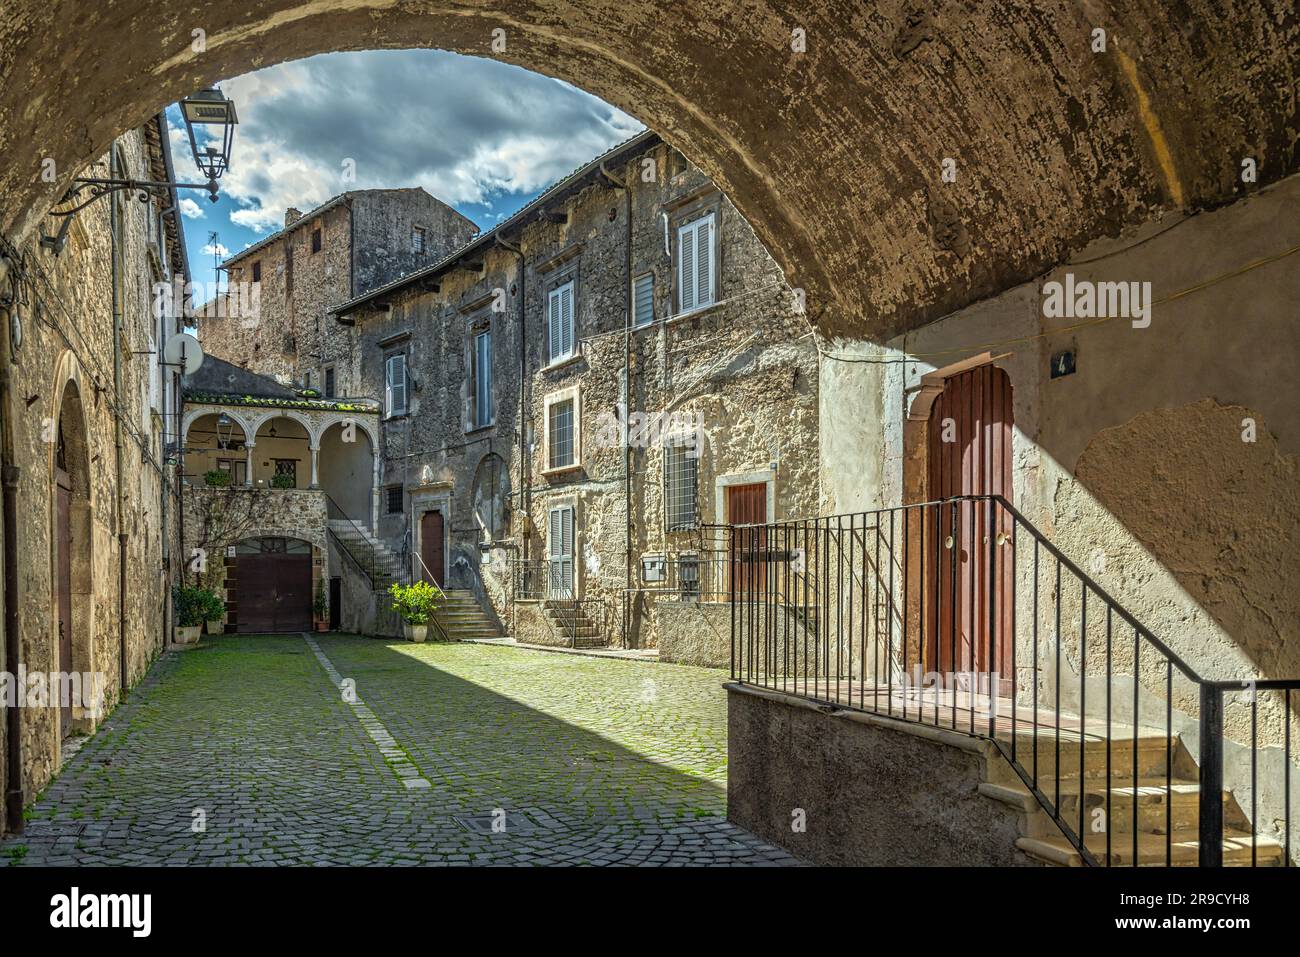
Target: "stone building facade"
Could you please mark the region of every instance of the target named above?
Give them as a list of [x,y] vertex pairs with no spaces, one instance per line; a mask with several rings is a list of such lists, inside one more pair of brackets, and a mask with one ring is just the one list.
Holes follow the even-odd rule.
[[448,588],[472,590],[509,635],[539,643],[658,646],[663,658],[719,665],[727,658],[725,549],[711,523],[772,520],[812,513],[818,505],[818,357],[796,297],[745,221],[707,177],[649,131],[583,166],[515,215],[437,264],[342,303],[334,312],[353,334],[351,381],[384,400],[381,435],[384,499],[376,534],[409,559],[411,575],[432,577]]
[[[155,285],[189,280],[175,191],[158,191],[141,203],[134,192],[117,192],[92,203],[71,219],[58,254],[34,241],[21,248],[2,246],[5,278],[0,279],[0,322],[10,360],[3,383],[3,447],[6,508],[5,647],[0,763],[10,830],[21,826],[21,803],[32,800],[57,772],[70,737],[91,732],[163,648],[170,632],[170,587],[177,570],[175,485],[170,459],[176,428],[176,378],[160,361],[161,345],[182,327],[181,304],[155,297]],[[164,115],[117,137],[108,153],[79,176],[175,182]],[[56,680],[68,674],[94,676],[68,708]],[[56,237],[63,219],[50,215],[42,230]],[[44,675],[48,696],[43,702],[31,679]],[[26,673],[29,682],[15,685],[16,668]],[[8,760],[16,741],[18,762]]]
[[305,214],[293,208],[286,211],[284,228],[227,259],[222,266],[229,276],[230,290],[199,322],[201,340],[209,352],[240,367],[267,375],[282,383],[315,389],[326,397],[353,395],[355,385],[346,379],[349,339],[337,335],[328,311],[331,306],[429,264],[471,239],[479,231],[476,225],[418,187],[409,189],[359,190],[342,193]]
[[379,502],[378,403],[365,400],[324,399],[209,356],[202,368],[184,380],[184,541],[193,580],[217,591],[226,601],[225,629],[246,633],[305,630],[316,624],[369,632],[387,620],[378,578],[391,578],[392,568],[375,569],[375,547],[371,535]]

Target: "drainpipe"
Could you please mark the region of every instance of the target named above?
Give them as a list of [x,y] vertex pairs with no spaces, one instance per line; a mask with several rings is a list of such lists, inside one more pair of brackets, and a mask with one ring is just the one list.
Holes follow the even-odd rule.
[[630,443],[626,435],[632,402],[630,368],[631,363],[632,295],[632,201],[629,176],[619,180],[609,172],[605,161],[601,160],[600,169],[605,179],[624,193],[626,221],[625,264],[625,309],[623,391],[625,400],[624,421],[623,461],[625,502],[625,586],[623,604],[623,644],[627,646],[633,615],[631,606],[633,591],[632,488]]
[[[518,332],[520,369],[518,443],[520,469],[519,494],[519,507],[521,515],[527,516],[527,491],[531,483],[530,458],[526,453],[526,401],[525,396],[527,377],[527,342],[525,334],[525,298],[526,294],[525,259],[522,249],[507,242],[497,234],[494,239],[499,246],[516,255],[518,262],[517,282],[519,287],[518,302]],[[522,537],[520,561],[527,561],[529,554],[529,536],[526,532]]]
[[[115,409],[114,426],[115,477],[117,498],[116,521],[118,532],[119,593],[118,597],[120,698],[124,696],[128,684],[126,630],[127,540],[124,517],[123,452],[121,424],[122,337],[121,272],[119,258],[122,254],[119,233],[121,225],[117,202],[114,197],[110,202],[110,229],[112,285],[114,405]],[[112,176],[119,176],[115,150],[112,155]]]
[[[9,311],[0,308],[0,391],[0,479],[3,483],[3,536],[4,666],[9,675],[17,676],[20,664],[20,632],[17,523],[16,508],[20,470],[15,462],[11,405],[12,388]],[[5,708],[6,738],[5,816],[9,833],[21,834],[24,828],[23,809],[24,805],[21,725],[22,707]],[[11,267],[10,260],[0,255],[0,289]]]

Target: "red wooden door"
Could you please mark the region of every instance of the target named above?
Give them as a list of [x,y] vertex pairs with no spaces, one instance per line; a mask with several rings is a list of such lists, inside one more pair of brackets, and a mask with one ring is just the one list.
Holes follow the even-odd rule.
[[[767,528],[741,528],[734,531],[735,561],[730,561],[732,590],[742,593],[765,592],[767,584]],[[766,483],[726,486],[726,501],[727,523],[733,525],[762,525],[767,522],[767,488]]]
[[422,514],[420,531],[421,539],[420,553],[423,564],[421,580],[430,581],[442,588],[445,574],[444,559],[444,519],[441,511],[428,511]]
[[[71,492],[71,483],[69,475],[61,469],[56,469],[56,514],[55,543],[56,553],[55,586],[59,664],[59,669],[65,676],[73,671],[71,589],[71,550],[72,542],[70,518]],[[72,731],[72,712],[71,701],[60,698],[61,735],[66,736]]]
[[[1002,682],[1009,687],[1011,664],[1010,602],[1014,586],[1012,560],[1008,547],[998,544],[999,532],[1010,532],[1010,517],[984,499],[941,506],[931,528],[927,550],[939,566],[924,580],[938,592],[927,601],[928,664],[944,673],[997,671]],[[986,364],[950,377],[932,409],[928,425],[928,499],[941,500],[957,496],[999,495],[1012,502],[1012,386],[1004,370]]]

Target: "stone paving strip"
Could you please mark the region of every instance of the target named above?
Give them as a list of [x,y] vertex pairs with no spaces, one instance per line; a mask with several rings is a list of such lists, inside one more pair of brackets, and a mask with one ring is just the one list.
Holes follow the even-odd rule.
[[423,776],[388,730],[361,698],[354,688],[345,694],[344,679],[313,637],[304,633],[304,639],[325,671],[368,735],[378,748],[400,782],[408,789],[426,789],[431,787],[430,782]]

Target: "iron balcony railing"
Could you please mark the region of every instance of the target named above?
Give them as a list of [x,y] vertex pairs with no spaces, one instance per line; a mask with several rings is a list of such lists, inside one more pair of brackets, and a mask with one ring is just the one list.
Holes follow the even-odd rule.
[[[1000,496],[967,496],[864,513],[727,528],[724,588],[731,607],[731,677],[738,682],[847,708],[976,735],[990,740],[1086,864],[1223,864],[1226,845],[1237,863],[1292,863],[1291,803],[1293,699],[1300,680],[1205,680]],[[1196,834],[1196,848],[1174,838],[1177,832]]]

